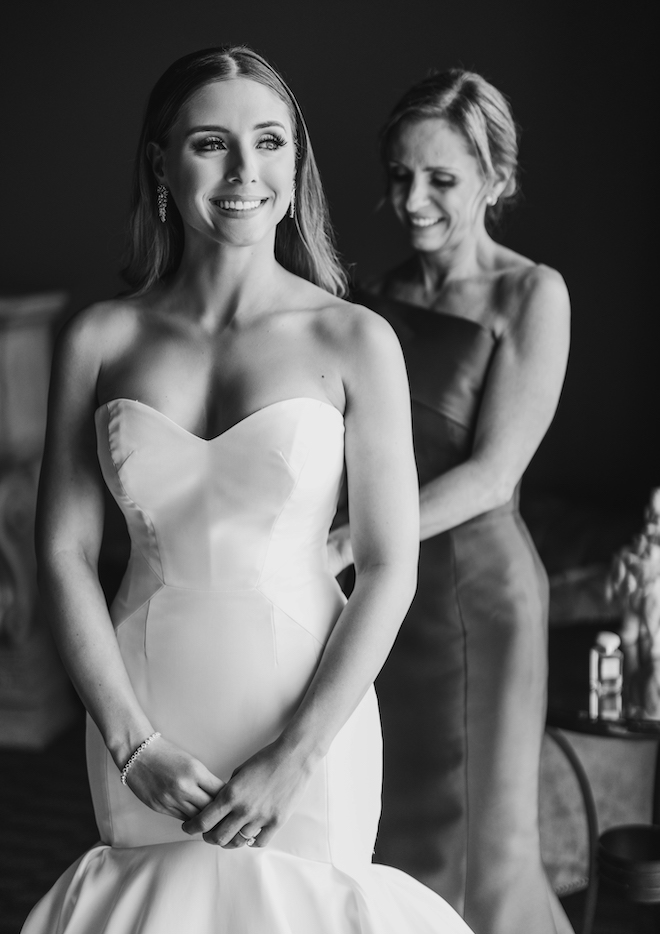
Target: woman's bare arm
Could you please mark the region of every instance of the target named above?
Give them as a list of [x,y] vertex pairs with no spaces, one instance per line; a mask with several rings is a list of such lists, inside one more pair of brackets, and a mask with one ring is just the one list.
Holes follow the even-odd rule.
[[[123,663],[98,576],[98,561],[104,520],[103,483],[97,459],[94,414],[96,406],[96,385],[108,324],[92,309],[69,323],[59,338],[53,362],[46,443],[39,490],[36,539],[39,571],[39,585],[64,664],[85,706],[98,727],[118,768],[124,765],[131,753],[154,729],[137,700]],[[139,797],[155,809],[185,817],[193,811],[180,805],[191,797],[200,808],[210,798],[196,789],[201,779],[213,794],[222,784],[202,767],[188,768],[190,757],[168,744],[166,738],[149,747],[131,770],[131,780]],[[172,786],[171,769],[177,774],[185,772],[185,794]],[[165,758],[156,772],[166,771],[165,777],[148,775],[147,766]]]
[[361,309],[356,310],[357,323],[342,349],[345,365],[344,383],[346,394],[346,459],[356,567],[356,585],[329,638],[317,670],[302,703],[278,740],[244,764],[206,810],[184,826],[190,833],[205,831],[207,841],[227,845],[242,827],[252,833],[263,827],[256,843],[263,846],[287,818],[310,773],[373,682],[389,652],[415,591],[418,545],[418,491],[411,436],[410,405],[405,370],[399,344],[388,323]]
[[426,484],[420,492],[420,529],[422,541],[508,501],[547,431],[556,410],[564,378],[568,356],[570,307],[566,286],[558,273],[546,268],[536,268],[533,275],[524,281],[507,328],[501,336],[490,367],[478,418],[472,454],[467,461]]
[[[465,462],[423,485],[420,491],[420,540],[436,535],[508,501],[551,423],[559,399],[568,357],[570,304],[566,287],[559,273],[545,267],[536,267],[521,283],[513,301],[514,308],[508,326],[500,338],[489,372],[480,409],[472,454]],[[352,532],[346,524],[332,531],[329,541],[329,553],[336,574],[352,562]]]

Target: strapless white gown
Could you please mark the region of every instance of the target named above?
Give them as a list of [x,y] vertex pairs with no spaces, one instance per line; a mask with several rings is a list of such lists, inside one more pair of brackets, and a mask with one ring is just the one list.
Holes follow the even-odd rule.
[[[305,691],[345,599],[327,567],[326,539],[335,510],[343,467],[343,419],[336,408],[312,398],[292,398],[264,407],[210,441],[200,439],[148,405],[116,398],[97,410],[98,454],[103,475],[126,518],[132,542],[131,560],[110,613],[133,688],[156,730],[201,760],[219,777],[228,781],[234,768],[280,733]],[[371,864],[380,808],[381,733],[373,687],[337,736],[294,813],[267,847],[226,850],[185,834],[178,820],[152,812],[124,786],[95,726],[88,722],[88,770],[101,842],[72,865],[31,912],[22,934],[466,934],[468,927],[440,897],[399,870]]]

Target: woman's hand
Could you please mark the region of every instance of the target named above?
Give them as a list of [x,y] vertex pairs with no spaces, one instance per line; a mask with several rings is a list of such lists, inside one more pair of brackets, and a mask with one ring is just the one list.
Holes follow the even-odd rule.
[[327,544],[328,554],[328,563],[331,574],[336,577],[347,567],[353,564],[354,560],[350,535],[350,527],[347,525],[343,525],[332,530],[329,535]]
[[192,834],[202,832],[205,842],[228,848],[235,848],[245,845],[250,837],[255,837],[254,846],[265,847],[277,830],[287,821],[306,786],[311,773],[311,768],[301,764],[298,758],[284,750],[280,741],[276,741],[257,753],[236,769],[231,778],[215,796],[214,800],[194,817],[183,824],[183,831]]
[[224,782],[213,774],[197,759],[163,737],[159,737],[140,754],[127,773],[126,783],[137,797],[154,811],[183,820],[191,818],[207,806],[224,786]]

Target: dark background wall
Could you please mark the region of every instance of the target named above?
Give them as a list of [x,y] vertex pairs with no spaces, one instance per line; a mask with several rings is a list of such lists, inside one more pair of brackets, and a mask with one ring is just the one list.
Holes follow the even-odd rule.
[[383,185],[376,152],[376,131],[400,92],[430,69],[461,65],[480,71],[510,97],[522,132],[523,199],[500,235],[509,246],[561,270],[569,285],[574,309],[573,346],[566,387],[557,418],[530,471],[529,485],[607,502],[640,503],[658,478],[656,399],[658,336],[653,248],[657,195],[656,150],[649,139],[657,121],[650,3],[631,2],[614,7],[596,2],[529,0],[410,0],[394,3],[359,0],[219,3],[208,0],[116,0],[106,3],[77,0],[60,3],[11,0],[4,8],[0,57],[3,138],[1,167],[3,244],[0,259],[0,294],[63,288],[71,293],[70,310],[118,291],[120,258],[134,147],[146,95],[158,75],[175,57],[197,48],[229,42],[249,43],[282,69],[304,107],[329,197],[343,255],[362,275],[379,270],[402,256],[406,247],[387,210],[375,211]]

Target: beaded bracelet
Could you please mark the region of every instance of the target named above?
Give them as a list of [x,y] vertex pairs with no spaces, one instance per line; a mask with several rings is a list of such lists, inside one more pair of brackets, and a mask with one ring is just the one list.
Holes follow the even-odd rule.
[[161,733],[156,731],[146,738],[135,750],[129,758],[122,769],[120,777],[122,785],[126,785],[126,778],[129,771],[135,761],[144,750],[152,741],[161,736]]

